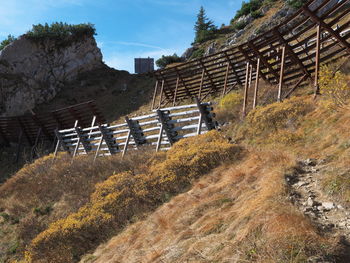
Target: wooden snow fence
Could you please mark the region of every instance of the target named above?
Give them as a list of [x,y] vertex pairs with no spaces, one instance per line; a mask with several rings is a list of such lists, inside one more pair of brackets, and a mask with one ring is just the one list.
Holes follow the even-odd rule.
[[107,156],[119,153],[123,156],[130,150],[137,150],[143,147],[153,147],[156,151],[163,150],[167,150],[176,142],[183,138],[194,136],[204,133],[217,127],[217,122],[214,120],[215,114],[210,102],[206,103],[200,103],[197,99],[195,104],[164,108],[153,110],[151,114],[130,118],[125,116],[125,122],[120,124],[101,124],[85,128],[77,126],[69,129],[57,130],[56,135],[58,140],[55,151],[55,157],[60,148],[72,155],[73,158],[78,155],[93,153],[95,159],[100,156]]
[[292,15],[271,29],[254,37],[243,43],[230,46],[225,49],[213,54],[152,72],[157,80],[155,87],[152,107],[171,104],[175,106],[177,102],[194,97],[204,100],[208,96],[212,94],[221,94],[222,96],[235,89],[244,89],[243,116],[249,110],[248,97],[253,95],[251,108],[255,108],[260,102],[258,101],[259,87],[262,79],[272,90],[276,90],[275,100],[281,101],[289,96],[299,87],[311,84],[314,88],[315,95],[319,94],[319,75],[320,65],[330,63],[341,58],[350,57],[350,0],[310,0]]

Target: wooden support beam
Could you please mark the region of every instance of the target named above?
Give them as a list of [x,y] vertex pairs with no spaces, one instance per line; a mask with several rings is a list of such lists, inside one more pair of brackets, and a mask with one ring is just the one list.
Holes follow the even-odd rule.
[[252,82],[253,68],[252,64],[250,64],[249,71],[249,81],[248,90],[252,89],[251,88]]
[[160,149],[163,135],[164,130],[164,126],[161,124],[159,133],[157,141],[156,150],[157,153]]
[[309,6],[304,5],[303,7],[303,11],[317,24],[322,28],[330,33],[344,48],[346,48],[347,51],[350,55],[350,43],[347,42],[339,33],[332,29],[332,27],[327,24],[314,13],[307,7]]
[[16,153],[15,159],[14,162],[17,163],[18,163],[19,159],[19,157],[22,145],[23,135],[23,130],[21,130],[19,135],[17,148]]
[[266,68],[268,68],[270,73],[273,74],[276,79],[277,82],[279,78],[279,76],[276,71],[275,71],[271,65],[267,60],[255,46],[250,42],[248,42],[248,46],[252,49],[256,56],[260,58],[262,63],[263,63]]
[[256,72],[255,87],[254,91],[253,108],[254,109],[256,108],[258,100],[258,91],[259,87],[260,71],[260,59],[259,57],[257,61]]
[[91,150],[91,146],[90,145],[82,135],[81,129],[79,127],[75,127],[75,132],[77,136],[78,140],[73,155],[73,159],[78,153],[80,144],[82,144],[84,150],[87,155],[90,150]]
[[242,86],[242,82],[240,80],[236,70],[233,63],[232,62],[228,54],[227,55],[227,51],[224,51],[224,54],[229,64],[230,65],[233,72],[235,74],[237,83]]
[[179,77],[177,77],[176,85],[175,90],[174,98],[173,99],[173,106],[175,106],[176,102],[178,89],[179,85]]
[[286,50],[291,57],[294,62],[294,63],[298,64],[301,69],[305,75],[306,74],[311,80],[311,75],[308,71],[305,66],[293,50],[291,46],[289,44],[284,38],[279,31],[277,27],[274,31],[274,33],[279,39],[285,47],[286,49]]
[[244,89],[244,94],[243,107],[242,112],[243,118],[245,117],[246,113],[247,102],[248,92],[248,88],[249,74],[249,70],[250,64],[251,63],[247,62],[246,67],[246,73]]
[[202,67],[210,82],[212,86],[212,88],[214,88],[215,90],[219,90],[218,89],[213,81],[212,77],[208,71],[203,61],[201,60],[203,59],[199,59],[199,61]]
[[317,27],[317,29],[316,46],[315,63],[315,67],[314,92],[314,96],[316,96],[320,94],[319,81],[318,82],[319,78],[320,62],[320,53],[321,35],[321,29],[319,24]]
[[156,84],[154,90],[153,98],[152,101],[151,110],[153,110],[155,105],[155,102],[158,90],[158,85],[159,81],[157,79]]
[[57,130],[56,128],[55,133],[57,139],[57,143],[55,148],[54,157],[56,157],[59,149],[61,146],[65,152],[70,153],[69,148],[70,147],[67,147],[61,134],[60,135],[58,128]]
[[[162,80],[165,83],[163,92],[165,97],[168,99],[169,99],[169,97],[167,93],[166,92],[166,87],[169,87],[167,88],[171,87],[169,84],[169,83],[166,78],[166,75],[165,77],[161,71],[160,73],[159,73]],[[172,90],[170,89],[169,90],[172,94]]]
[[131,132],[129,129],[129,132],[128,132],[124,147],[122,155],[122,157],[123,159],[128,149],[128,147],[130,140],[131,136]]
[[197,107],[200,113],[200,122],[198,123],[197,134],[200,134],[201,130],[201,125],[202,121],[203,121],[208,131],[216,128],[212,121],[208,118],[208,114],[205,108],[207,106],[203,106],[197,97],[196,99],[195,97],[195,101],[197,105]]
[[[242,46],[237,47],[239,48],[239,49],[242,53],[243,54],[247,61],[248,62],[253,65],[254,63],[254,61],[250,58],[248,54],[242,47]],[[264,81],[269,82],[266,77],[265,74],[264,72],[263,74],[261,67],[260,70],[260,74]],[[258,56],[257,58],[259,58]]]
[[226,73],[225,74],[225,78],[223,92],[221,97],[225,96],[227,88],[228,77],[229,71],[229,67],[230,65],[231,64],[227,63]]
[[52,139],[53,141],[53,136],[50,134],[42,123],[38,118],[36,115],[32,115],[32,118],[33,120],[38,126],[41,130],[41,131],[45,136],[45,137],[51,141]]
[[285,59],[286,47],[284,46],[283,45],[282,50],[281,65],[280,70],[280,74],[278,90],[277,101],[280,102],[281,102],[282,98],[281,99],[282,93],[283,84],[284,76]]
[[192,96],[188,89],[184,80],[181,76],[181,75],[176,67],[175,68],[175,69],[177,76],[180,80],[182,84],[185,89],[186,92],[189,97],[190,97]]
[[42,128],[39,128],[36,136],[35,142],[32,148],[31,149],[31,160],[33,160],[36,154],[37,156],[38,154],[39,153],[35,152],[38,145],[40,136],[41,136]]
[[159,108],[161,107],[162,100],[164,89],[164,85],[165,81],[163,80],[162,82],[160,94],[159,105],[158,109]]
[[170,128],[167,122],[168,122],[169,118],[165,112],[158,109],[157,112],[158,117],[164,131],[167,137],[170,144],[171,145],[173,145],[175,142],[173,135],[171,131],[171,126]]
[[132,136],[135,142],[136,147],[137,147],[147,142],[145,140],[143,137],[143,135],[141,127],[134,121],[127,116],[125,118],[125,122],[126,122],[128,126]]
[[69,109],[68,107],[68,110],[71,115],[76,121],[76,123],[79,123],[80,125],[84,125],[84,124],[81,119],[79,115],[78,117],[78,115],[74,109],[70,107]]
[[17,120],[19,124],[20,128],[22,132],[26,138],[28,142],[31,145],[29,146],[33,146],[33,142],[32,142],[31,138],[27,132],[26,128],[21,119],[21,117],[17,117]]
[[202,72],[200,84],[199,95],[197,96],[201,99],[202,90],[203,86],[204,78],[205,71],[203,68]]
[[[107,134],[111,131],[104,127],[99,124],[98,127],[101,134],[101,138],[98,145],[94,159],[94,163],[97,158],[99,154],[100,149],[103,143],[104,140],[108,150],[108,151],[111,155],[115,154],[115,146],[112,140],[113,136]],[[117,148],[118,150],[118,147]]]
[[299,86],[304,80],[307,76],[308,75],[303,75],[294,86],[284,97],[284,99],[287,99]]

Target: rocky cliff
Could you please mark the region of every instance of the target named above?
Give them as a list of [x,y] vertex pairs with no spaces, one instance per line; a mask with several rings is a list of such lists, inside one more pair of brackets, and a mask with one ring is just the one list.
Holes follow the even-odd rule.
[[10,116],[19,115],[31,110],[37,105],[52,100],[64,85],[67,82],[73,81],[81,73],[89,71],[103,67],[102,55],[93,36],[85,36],[73,41],[58,44],[56,40],[46,39],[39,41],[35,41],[28,39],[24,34],[0,52],[0,116]]

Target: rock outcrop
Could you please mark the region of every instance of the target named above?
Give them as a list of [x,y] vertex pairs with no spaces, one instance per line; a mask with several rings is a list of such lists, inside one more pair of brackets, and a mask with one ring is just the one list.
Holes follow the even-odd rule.
[[48,39],[39,41],[34,41],[29,39],[24,35],[6,47],[0,52],[0,116],[11,116],[20,115],[33,108],[37,105],[49,101],[54,98],[66,82],[73,81],[81,73],[89,71],[103,67],[102,56],[101,52],[92,36],[86,36],[68,43],[59,43],[56,41]]

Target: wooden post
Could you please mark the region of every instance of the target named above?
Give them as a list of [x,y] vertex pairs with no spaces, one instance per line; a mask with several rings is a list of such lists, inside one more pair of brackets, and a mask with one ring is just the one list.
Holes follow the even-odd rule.
[[160,150],[162,138],[163,134],[164,128],[163,124],[161,124],[160,129],[158,140],[157,139],[156,152],[158,152]]
[[94,126],[96,122],[97,117],[95,116],[97,115],[93,116],[93,118],[91,124],[91,130],[90,130],[88,138],[90,139],[91,137],[92,129]]
[[157,114],[160,122],[169,141],[170,145],[172,145],[176,142],[175,141],[173,137],[172,131],[171,131],[169,126],[167,122],[169,119],[164,111],[158,110],[157,109]]
[[176,85],[174,97],[173,102],[173,106],[175,106],[176,101],[177,97],[177,93],[179,84],[179,77],[177,77]]
[[152,101],[151,110],[153,110],[154,109],[156,97],[158,89],[158,83],[159,83],[157,79],[156,84],[154,90],[154,92]]
[[246,114],[247,99],[248,93],[248,87],[249,75],[249,71],[250,63],[248,62],[247,61],[246,68],[245,84],[244,89],[244,97],[242,113],[243,117],[244,118]]
[[280,75],[279,84],[277,100],[279,102],[281,102],[282,91],[284,76],[285,59],[285,52],[286,48],[284,45],[282,48],[282,55],[281,62]]
[[198,97],[199,95],[199,99],[201,99],[202,90],[203,86],[204,78],[205,71],[203,68],[202,72],[200,86],[199,93]]
[[[198,98],[195,98],[196,103],[200,113],[200,123],[198,123],[197,133],[199,134],[200,134],[201,130],[201,125],[202,121],[203,121],[205,125],[208,130],[208,131],[213,129],[214,127],[215,129],[215,125],[213,125],[212,121],[209,119],[207,113],[205,109],[205,105],[204,107],[200,102]],[[199,133],[198,132],[199,130]]]
[[123,159],[128,149],[128,147],[130,140],[131,134],[131,130],[129,130],[125,143],[122,155],[122,157]]
[[320,46],[321,38],[320,40],[321,29],[319,24],[317,27],[317,33],[316,46],[315,63],[315,72],[314,89],[314,95],[315,97],[320,94],[318,79],[319,81],[320,56]]
[[259,86],[260,70],[260,58],[258,58],[257,61],[256,74],[255,87],[254,92],[253,109],[255,109],[257,105],[258,90]]
[[249,77],[249,83],[248,90],[252,89],[251,88],[252,80],[253,68],[252,64],[250,64]]
[[159,109],[161,106],[162,100],[164,88],[164,79],[162,82],[160,96],[159,105]]
[[221,97],[225,96],[227,88],[228,76],[229,72],[229,68],[230,64],[228,62],[227,65],[225,77],[224,87],[223,92]]
[[74,152],[73,157],[74,157],[78,154],[80,143],[81,143],[86,154],[91,150],[91,146],[90,145],[85,139],[82,133],[81,134],[81,129],[79,127],[75,127],[75,131],[78,138],[77,144],[75,149]]
[[308,75],[306,74],[302,76],[290,91],[289,90],[287,94],[285,94],[284,99],[288,98],[298,87],[303,81],[307,76],[308,78]]
[[22,144],[23,134],[23,130],[21,129],[19,136],[17,149],[16,154],[15,163],[18,163],[19,159],[20,152]]
[[35,153],[37,156],[37,152],[36,154],[35,151],[39,142],[39,140],[42,130],[42,128],[39,128],[36,136],[35,142],[31,150],[31,160],[33,160],[35,156],[34,157]]

